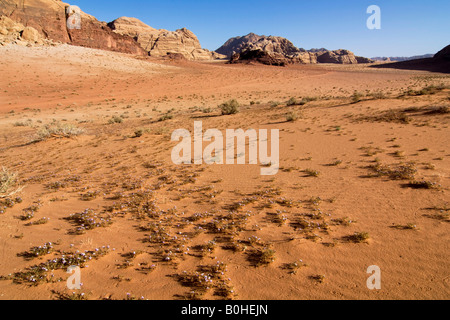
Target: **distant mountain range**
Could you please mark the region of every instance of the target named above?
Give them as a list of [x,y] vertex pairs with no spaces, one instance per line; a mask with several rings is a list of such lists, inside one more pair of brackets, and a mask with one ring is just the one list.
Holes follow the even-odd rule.
[[396,62],[398,62],[407,61],[419,59],[432,58],[434,57],[434,54],[424,54],[426,55],[422,55],[407,57],[374,57],[370,59],[377,61]]

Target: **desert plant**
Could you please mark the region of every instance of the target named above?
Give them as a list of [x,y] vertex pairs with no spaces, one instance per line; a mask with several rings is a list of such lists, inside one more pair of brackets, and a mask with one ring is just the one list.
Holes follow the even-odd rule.
[[168,120],[173,119],[173,113],[172,115],[170,111],[160,117],[158,120],[160,122]]
[[57,124],[47,125],[38,129],[36,141],[41,141],[53,137],[61,138],[65,138],[80,135],[84,133],[84,129],[78,127],[72,124],[67,124],[55,123]]
[[408,186],[415,189],[440,189],[441,187],[442,186],[434,182],[426,180],[419,180],[421,181],[416,180],[412,180],[407,186]]
[[376,100],[381,99],[386,99],[386,95],[381,91],[376,91],[378,92],[374,92],[370,94],[371,97]]
[[228,115],[237,114],[239,111],[240,106],[237,100],[233,99],[232,99],[220,105],[219,107],[221,111],[222,115]]
[[0,170],[0,198],[5,198],[14,194],[20,191],[22,187],[18,187],[18,174],[15,172],[13,172],[4,167]]
[[296,122],[294,121],[298,120],[299,116],[297,112],[293,111],[286,114],[286,121],[289,122]]
[[255,261],[257,266],[262,266],[267,265],[271,263],[275,260],[275,252],[273,249],[267,248],[261,248],[263,249],[258,249],[254,254]]
[[279,106],[280,104],[281,106],[281,103],[277,101],[270,101],[269,103],[270,107],[274,108]]
[[123,122],[123,118],[119,117],[121,116],[113,115],[111,119],[109,119],[108,123],[110,124],[121,123]]
[[446,114],[450,113],[450,107],[445,105],[441,105],[443,106],[432,106],[427,109],[429,109],[425,114],[431,115],[438,114]]
[[294,97],[291,97],[286,103],[287,106],[299,105],[299,101]]
[[350,241],[356,243],[362,243],[367,242],[370,237],[368,233],[366,232],[355,232],[354,234],[346,237],[348,241]]
[[352,103],[356,103],[360,101],[361,101],[362,96],[363,95],[358,92],[356,90],[351,97],[351,99]]
[[318,177],[320,174],[321,173],[317,170],[312,169],[308,168],[303,171],[304,172],[309,176],[314,177]]
[[311,275],[313,276],[308,277],[312,280],[316,281],[318,283],[323,283],[325,280],[325,276],[323,275]]
[[402,164],[393,167],[389,165],[384,165],[380,163],[376,163],[375,165],[371,165],[369,168],[373,170],[378,176],[386,176],[394,180],[413,180],[415,175],[417,171],[415,164],[416,163],[411,162]]

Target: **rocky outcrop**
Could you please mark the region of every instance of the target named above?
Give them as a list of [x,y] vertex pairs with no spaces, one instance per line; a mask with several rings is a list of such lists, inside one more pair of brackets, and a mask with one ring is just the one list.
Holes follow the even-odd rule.
[[180,54],[189,60],[209,60],[221,58],[226,58],[226,57],[202,48],[198,39],[194,33],[185,28],[179,29],[175,31],[169,31],[163,29],[159,30],[147,25],[141,21],[135,18],[121,17],[107,24],[115,33],[128,36],[134,38],[140,45],[150,56],[159,57],[164,57],[169,54]]
[[290,41],[284,38],[272,36],[266,37],[251,33],[245,36],[232,38],[226,42],[223,46],[216,50],[216,52],[227,55],[230,59],[230,63],[238,63],[246,60],[255,61],[262,63],[274,65],[303,64],[330,63],[346,64],[369,63],[374,61],[363,57],[356,57],[351,51],[343,50],[330,51],[325,49],[313,49],[308,51],[304,49],[295,47]]
[[230,63],[251,62],[257,62],[269,65],[285,66],[291,64],[308,64],[317,63],[316,55],[314,53],[310,53],[303,49],[299,49],[293,45],[290,41],[284,38],[272,36],[267,37],[250,34],[243,37],[239,37],[231,39],[220,49],[218,51],[232,54],[231,56]]
[[25,27],[22,23],[16,22],[9,18],[5,16],[0,16],[0,44],[16,44],[26,46],[38,45],[42,45],[46,44],[49,45],[53,44],[53,42],[44,38],[37,30],[29,26]]
[[277,57],[271,54],[266,51],[259,49],[244,49],[242,52],[233,54],[229,62],[229,63],[233,64],[240,63],[250,63],[254,62],[261,63],[266,65],[285,66],[291,62],[283,57]]
[[364,64],[373,63],[376,62],[372,59],[364,57],[359,56],[355,56],[356,59],[358,64]]
[[280,53],[274,52],[270,52],[266,50],[255,47],[250,47],[242,50],[242,52],[233,54],[230,59],[229,63],[233,64],[240,63],[251,63],[255,62],[264,64],[269,65],[280,66],[284,66],[292,64],[310,64],[317,63],[315,55],[307,52],[298,52],[291,55],[285,55]]
[[[53,41],[98,49],[102,49],[121,52],[142,55],[146,54],[137,42],[132,38],[115,33],[104,23],[81,11],[81,29],[68,29],[66,25],[66,11],[67,4],[59,0],[2,0],[0,8],[0,16],[5,16],[16,22],[21,24],[25,27],[31,27],[35,29],[41,38],[53,40]],[[26,36],[31,36],[27,30]]]
[[340,49],[341,50],[332,51],[318,52],[317,55],[317,61],[320,63],[326,63],[347,64],[357,64],[358,62],[354,54],[348,50],[344,50]]
[[240,53],[250,45],[255,43],[264,37],[260,36],[253,33],[249,33],[248,35],[231,38],[227,41],[221,47],[216,50],[217,53],[222,54],[230,58],[236,53]]

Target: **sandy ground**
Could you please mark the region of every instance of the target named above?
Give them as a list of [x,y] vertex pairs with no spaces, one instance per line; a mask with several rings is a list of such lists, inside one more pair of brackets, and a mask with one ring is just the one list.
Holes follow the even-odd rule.
[[[126,55],[63,45],[54,47],[0,46],[0,165],[19,174],[21,191],[1,200],[0,230],[0,299],[78,299],[81,291],[88,299],[293,299],[449,299],[449,241],[450,133],[449,129],[450,77],[435,73],[370,69],[366,66],[295,66],[284,68],[255,65],[227,65],[221,62],[201,63],[137,59]],[[171,160],[171,150],[178,143],[170,141],[170,134],[179,127],[192,131],[194,121],[202,121],[204,129],[280,129],[280,171],[275,176],[260,176],[261,165],[174,165]],[[61,262],[63,257],[91,256],[96,248],[105,255],[81,264],[82,290],[66,289],[68,261],[52,267],[51,260]],[[85,129],[83,134],[69,138],[54,137],[38,140],[37,136],[43,126],[57,123]],[[366,285],[367,269],[371,264],[381,268],[381,290],[369,290]],[[239,114],[222,116],[217,106],[230,99],[237,99],[241,105]],[[432,85],[442,88],[421,95],[403,94],[409,90],[419,90]],[[33,248],[52,242],[52,250],[32,257]],[[291,97],[308,98],[303,105],[285,105]],[[285,121],[289,112],[298,115],[297,121]],[[409,176],[399,175],[406,167],[413,173]],[[159,121],[169,111],[170,119]],[[91,222],[92,228],[80,229]],[[356,90],[359,99],[351,99]]]

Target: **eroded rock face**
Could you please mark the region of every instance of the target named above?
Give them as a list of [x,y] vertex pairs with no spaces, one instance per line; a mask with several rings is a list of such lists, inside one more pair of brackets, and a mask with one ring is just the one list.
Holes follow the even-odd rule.
[[340,49],[342,50],[320,52],[318,53],[317,54],[317,61],[320,63],[326,63],[347,64],[357,64],[358,62],[354,54],[348,50],[344,50]]
[[240,53],[250,45],[255,43],[264,37],[251,33],[249,34],[241,37],[242,36],[231,38],[227,41],[221,47],[216,50],[217,53],[225,55],[229,58],[231,58],[234,54],[239,53]]
[[53,44],[52,41],[43,38],[43,37],[37,30],[30,26],[26,27],[22,24],[14,21],[6,16],[0,16],[0,44],[16,44],[25,46],[40,45],[46,44],[49,45]]
[[202,48],[198,39],[191,31],[185,28],[179,29],[175,31],[169,31],[163,29],[159,30],[147,25],[141,21],[135,18],[121,17],[109,23],[108,26],[116,33],[133,37],[150,56],[159,57],[164,57],[170,54],[182,54],[187,60],[210,60],[226,57]]
[[359,65],[360,64],[373,63],[376,62],[372,59],[364,57],[359,56],[355,56],[356,59]]
[[226,55],[231,58],[230,63],[236,63],[248,59],[261,62],[261,63],[281,65],[294,64],[336,63],[341,64],[372,63],[372,60],[362,57],[355,56],[351,51],[343,50],[330,51],[325,49],[313,49],[308,51],[294,46],[290,41],[284,38],[271,36],[267,37],[251,33],[245,36],[232,38],[225,43],[222,47],[215,51]]
[[[116,33],[107,27],[106,23],[100,22],[96,18],[81,11],[81,30],[68,30],[66,23],[66,10],[67,4],[59,0],[2,0],[0,8],[0,15],[6,16],[12,20],[21,24],[25,27],[31,27],[35,29],[42,38],[49,39],[58,42],[93,48],[143,55],[146,53],[134,39]],[[27,30],[26,36],[31,36]]]
[[250,34],[246,36],[230,39],[227,43],[228,48],[222,47],[221,52],[231,52],[232,54],[230,61],[232,63],[238,63],[244,61],[252,61],[270,65],[285,66],[291,64],[308,64],[317,63],[317,57],[315,53],[310,53],[303,49],[299,49],[293,45],[290,41],[284,38],[271,36],[270,37],[258,36],[254,34]]
[[254,62],[261,63],[266,65],[285,66],[292,64],[310,64],[317,63],[316,56],[313,54],[306,52],[298,52],[291,55],[287,55],[280,53],[266,50],[255,47],[250,46],[239,53],[235,53],[230,59],[229,63],[235,64],[236,63],[250,63]]

